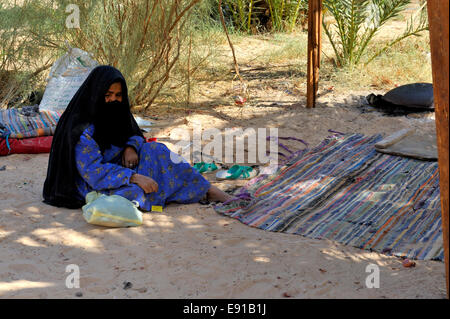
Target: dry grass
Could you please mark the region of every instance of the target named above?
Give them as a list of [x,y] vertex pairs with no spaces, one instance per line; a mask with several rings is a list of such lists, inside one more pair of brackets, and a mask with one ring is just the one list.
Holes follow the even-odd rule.
[[[299,30],[293,33],[276,33],[250,36],[232,32],[231,37],[236,53],[241,75],[248,85],[250,97],[247,105],[254,106],[265,104],[274,104],[289,105],[298,102],[302,105],[306,92],[307,40],[307,32]],[[410,37],[390,48],[366,66],[362,64],[352,69],[337,69],[332,62],[333,52],[326,38],[323,38],[322,56],[319,86],[319,95],[331,93],[349,97],[355,92],[371,92],[380,94],[400,85],[417,82],[432,82],[431,73],[431,62],[429,56],[429,39],[426,31],[421,37]],[[155,117],[166,116],[184,116],[193,112],[204,112],[217,114],[218,110],[224,107],[236,108],[237,118],[241,110],[236,107],[233,97],[239,94],[239,83],[236,79],[231,51],[224,33],[216,29],[212,34],[203,33],[202,38],[214,38],[215,44],[214,56],[207,60],[192,77],[191,103],[187,108],[185,90],[173,85],[166,88],[165,95],[160,95],[148,114]],[[393,21],[376,37],[368,50],[369,56],[397,35],[403,32],[406,23],[406,19]]]
[[[422,36],[408,38],[390,48],[384,53],[367,65],[361,64],[352,69],[340,69],[333,66],[333,53],[327,40],[323,37],[323,49],[320,74],[320,84],[322,88],[332,86],[338,91],[356,90],[356,91],[376,89],[384,90],[392,88],[397,85],[416,82],[431,82],[431,61],[429,55],[429,38],[426,31]],[[232,35],[232,40],[236,48],[238,62],[243,69],[254,69],[259,67],[270,68],[274,71],[279,67],[289,70],[292,76],[283,80],[293,80],[300,83],[306,81],[305,77],[307,61],[307,35],[304,31],[290,34],[276,34],[253,36]],[[207,81],[218,81],[229,80],[232,75],[232,62],[228,47],[224,43],[219,50],[222,54],[203,74]],[[395,21],[382,33],[374,41],[368,49],[370,55],[375,52],[397,33],[401,33],[406,24],[405,20]]]
[[[432,82],[431,73],[431,61],[429,55],[429,44],[428,36],[426,35],[420,38],[411,38],[399,43],[391,48],[384,54],[379,57],[366,66],[360,65],[353,69],[336,69],[329,63],[323,63],[321,73],[322,85],[334,85],[337,89],[348,90],[354,89],[357,90],[375,89],[386,90],[391,89],[395,86],[411,83],[420,82]],[[375,51],[378,43],[374,43],[371,49]]]

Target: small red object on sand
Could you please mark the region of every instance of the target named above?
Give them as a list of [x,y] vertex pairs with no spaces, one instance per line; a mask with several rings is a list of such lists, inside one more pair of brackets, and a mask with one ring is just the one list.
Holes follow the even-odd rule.
[[246,98],[244,97],[239,96],[235,97],[235,103],[241,105],[242,105],[246,102]]
[[147,142],[156,142],[157,140],[157,138],[149,138],[148,137]]
[[405,259],[402,263],[404,267],[415,267],[416,263],[413,261],[408,260],[410,259]]

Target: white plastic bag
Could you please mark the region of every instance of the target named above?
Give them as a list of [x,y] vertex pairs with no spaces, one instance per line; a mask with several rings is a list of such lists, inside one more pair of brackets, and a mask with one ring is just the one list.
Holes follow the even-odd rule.
[[90,73],[99,63],[92,59],[88,53],[78,48],[69,48],[68,52],[54,63],[49,74],[48,83],[41,102],[39,106],[40,110],[47,110],[63,112],[79,88]]
[[144,128],[149,131],[151,126],[153,125],[153,122],[140,117],[136,115],[134,115],[134,117],[139,127],[139,128],[144,129]]

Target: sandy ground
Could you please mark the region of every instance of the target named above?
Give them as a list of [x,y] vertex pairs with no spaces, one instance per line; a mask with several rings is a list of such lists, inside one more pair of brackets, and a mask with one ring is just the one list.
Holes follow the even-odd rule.
[[[0,297],[5,298],[445,298],[445,270],[443,261],[418,261],[415,268],[404,268],[400,259],[323,240],[315,240],[288,234],[270,232],[252,228],[230,218],[217,214],[211,207],[198,204],[184,205],[171,204],[161,213],[148,213],[144,215],[144,225],[135,228],[109,229],[86,224],[80,210],[59,209],[41,203],[41,193],[47,166],[48,154],[34,155],[13,155],[0,158],[0,164],[7,169],[0,171]],[[156,126],[148,136],[168,136],[174,127],[192,128],[195,123],[222,129],[229,127],[279,127],[279,136],[295,136],[315,145],[329,134],[328,129],[349,133],[354,132],[369,134],[381,133],[385,135],[407,127],[415,127],[422,130],[434,130],[433,115],[388,117],[376,112],[362,113],[358,106],[367,92],[358,92],[348,96],[322,96],[316,109],[288,106],[246,106],[242,111],[232,106],[215,108],[215,113],[207,114],[194,112],[183,117],[178,115],[155,122]],[[380,288],[368,289],[365,284],[368,274],[365,268],[370,264],[377,264],[380,270]],[[66,271],[66,267],[72,264],[78,265],[80,272],[80,288],[66,288],[66,280],[71,273]],[[209,175],[210,180],[225,188],[231,186],[216,181]],[[289,145],[294,148],[300,146],[294,142]],[[170,148],[173,142],[165,141]],[[175,118],[181,119],[178,125]]]
[[[270,232],[249,227],[233,219],[217,214],[211,207],[198,204],[184,205],[171,204],[161,213],[145,213],[143,226],[132,228],[110,229],[87,224],[82,216],[82,211],[56,208],[42,203],[42,190],[47,168],[48,154],[14,155],[0,158],[0,190],[0,298],[281,298],[446,298],[444,262],[430,261],[417,261],[414,268],[403,268],[401,259],[342,245],[326,240],[315,240],[296,235]],[[256,41],[250,40],[236,47],[242,74],[248,86],[250,99],[243,108],[235,107],[233,96],[240,94],[239,81],[217,81],[205,84],[189,108],[161,105],[152,107],[147,113],[155,124],[147,136],[156,137],[173,150],[178,140],[171,134],[176,127],[191,130],[199,124],[203,129],[218,128],[222,133],[228,128],[278,128],[278,135],[301,138],[312,146],[316,145],[329,135],[329,129],[346,133],[380,134],[387,135],[401,129],[413,127],[420,131],[432,132],[435,128],[434,114],[428,114],[390,117],[363,106],[365,96],[376,91],[337,92],[327,85],[320,87],[317,108],[305,109],[305,73],[296,78],[289,70],[289,62],[279,66],[256,65],[250,60],[267,49]],[[370,264],[377,264],[380,270],[380,288],[366,288],[366,267]],[[80,288],[68,288],[65,281],[72,272],[65,269],[70,265],[78,265],[80,273]],[[210,174],[206,177],[224,190],[240,185],[244,182],[219,182]],[[301,143],[289,142],[283,143],[294,149],[302,147]]]

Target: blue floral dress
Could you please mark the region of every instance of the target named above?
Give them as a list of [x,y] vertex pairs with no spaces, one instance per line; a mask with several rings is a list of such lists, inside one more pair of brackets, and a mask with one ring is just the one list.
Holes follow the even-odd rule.
[[[121,165],[121,160],[123,149],[114,145],[102,153],[98,145],[93,138],[94,126],[90,125],[83,133],[75,148],[76,165],[80,176],[77,180],[77,188],[83,200],[88,192],[95,191],[108,195],[119,195],[131,200],[136,200],[139,204],[140,210],[151,211],[153,206],[165,206],[168,202],[189,203],[197,202],[203,198],[210,187],[210,183],[179,155],[172,152],[163,144],[155,142],[147,143],[141,136],[132,136],[125,145],[134,147],[139,157],[139,165],[134,169],[126,168]],[[148,176],[158,183],[158,191],[146,194],[138,185],[130,182],[130,178],[135,173]]]

